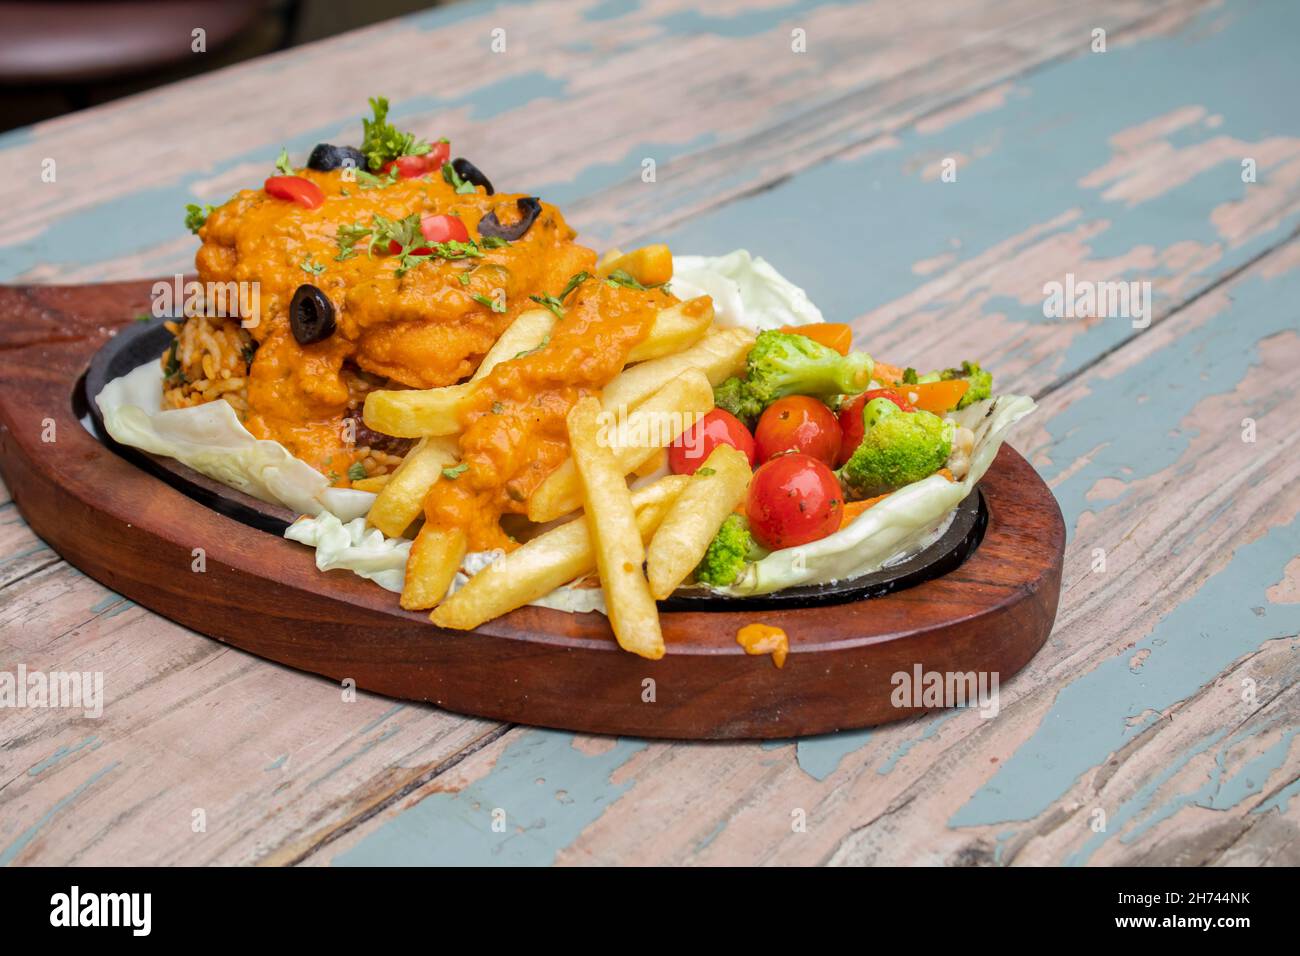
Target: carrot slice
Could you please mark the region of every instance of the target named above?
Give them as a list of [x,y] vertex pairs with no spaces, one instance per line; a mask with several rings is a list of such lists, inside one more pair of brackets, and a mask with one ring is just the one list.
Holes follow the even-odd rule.
[[908,401],[917,408],[939,414],[954,410],[969,387],[969,381],[962,379],[951,380],[899,386],[899,390]]
[[847,355],[851,348],[852,342],[852,330],[849,325],[840,323],[817,323],[808,325],[796,326],[787,325],[782,327],[779,331],[786,333],[802,335],[832,349],[843,355]]
[[840,528],[844,527],[850,523],[863,512],[889,495],[885,494],[854,502],[845,502],[842,508],[842,514]]

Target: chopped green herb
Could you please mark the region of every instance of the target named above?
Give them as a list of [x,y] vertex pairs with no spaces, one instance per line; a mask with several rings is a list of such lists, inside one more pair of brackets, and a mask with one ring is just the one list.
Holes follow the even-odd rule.
[[299,263],[299,268],[308,273],[314,276],[318,276],[326,270],[325,264],[316,263],[309,254],[303,261]]
[[350,197],[350,192],[345,187],[341,187],[339,192],[341,197]]
[[621,269],[614,269],[606,278],[606,283],[612,287],[616,287],[620,286],[633,289],[640,291],[646,291],[649,287],[643,285],[627,272]]
[[178,340],[174,338],[166,354],[166,361],[164,365],[164,372],[165,378],[169,381],[178,376],[184,381],[184,376],[181,372],[180,364],[177,356]]
[[469,468],[469,464],[464,461],[454,466],[446,467],[442,469],[442,475],[449,479],[455,480]]
[[444,163],[442,167],[442,177],[448,184],[452,186],[457,194],[473,194],[477,191],[475,186],[461,177],[450,163]]
[[504,412],[504,405],[498,401],[494,401],[491,407],[491,412],[494,414],[499,415]]
[[584,271],[571,276],[558,298],[562,301],[566,299],[580,284],[590,278],[590,274]]
[[196,204],[186,204],[185,225],[193,234],[197,234],[215,207],[211,205],[200,206]]
[[371,234],[371,229],[358,222],[351,224],[344,224],[338,227],[336,234],[336,241],[339,251],[334,258],[338,261],[344,261],[356,255],[355,245],[362,239]]
[[296,174],[292,166],[286,149],[283,147],[275,163],[275,167],[282,175],[291,176]]
[[359,169],[355,170],[356,179],[359,186],[362,190],[384,188],[394,185],[400,179],[397,169],[393,166],[385,176],[374,175],[364,170]]
[[332,484],[340,481],[341,477],[338,472],[334,470],[330,470],[327,476]]
[[367,477],[367,472],[361,462],[355,462],[348,467],[347,475],[350,481],[354,482],[362,480]]
[[553,296],[547,295],[531,295],[530,299],[549,309],[556,317],[562,319],[565,314],[565,310],[560,300]]
[[388,162],[404,155],[423,155],[431,151],[431,146],[411,133],[400,131],[386,120],[390,102],[384,97],[371,97],[369,102],[373,112],[373,120],[362,119],[364,135],[360,149],[365,156],[370,170],[377,171]]
[[503,298],[491,297],[481,294],[475,294],[471,296],[476,302],[489,308],[496,313],[504,313],[506,310],[506,305]]
[[492,249],[508,247],[510,243],[504,238],[497,236],[482,236],[479,241],[484,248]]
[[458,276],[458,280],[462,286],[468,286],[470,282],[470,276],[468,272],[461,272]]
[[697,469],[694,474],[701,476],[711,476],[716,474],[716,470],[707,466],[702,466]]

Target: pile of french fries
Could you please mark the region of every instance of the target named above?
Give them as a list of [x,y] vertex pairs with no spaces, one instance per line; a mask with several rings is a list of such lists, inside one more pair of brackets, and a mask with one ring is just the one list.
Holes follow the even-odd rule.
[[[539,525],[570,519],[535,535],[448,594],[468,549],[464,530],[420,524],[426,493],[458,463],[461,413],[481,380],[498,364],[543,345],[557,319],[546,309],[524,312],[503,332],[470,381],[430,390],[379,390],[368,395],[363,412],[366,426],[389,435],[420,439],[396,470],[371,486],[378,494],[366,520],[391,538],[414,533],[400,605],[409,610],[432,610],[431,621],[446,628],[469,629],[529,603],[565,585],[597,574],[615,637],[622,648],[652,660],[665,652],[656,604],[689,578],[725,519],[745,499],[751,474],[746,455],[729,446],[719,446],[694,476],[668,475],[633,491],[628,481],[660,469],[666,446],[713,407],[713,386],[742,371],[755,337],[749,330],[714,328],[712,303],[704,297],[661,310],[644,340],[630,353],[626,367],[603,388],[600,397],[580,400],[566,417],[571,457],[543,481],[526,502],[527,519]],[[663,268],[664,246],[604,256],[598,269],[605,276],[617,267],[642,273]],[[618,428],[602,427],[602,414],[618,417]]]

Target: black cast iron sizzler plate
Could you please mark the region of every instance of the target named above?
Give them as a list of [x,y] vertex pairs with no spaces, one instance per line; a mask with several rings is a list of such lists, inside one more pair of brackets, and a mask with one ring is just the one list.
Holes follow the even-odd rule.
[[[954,571],[978,548],[987,526],[987,508],[978,488],[957,506],[948,529],[927,548],[891,567],[853,579],[826,584],[797,586],[765,595],[727,596],[700,588],[683,588],[657,604],[665,611],[728,611],[771,608],[794,609],[853,602],[903,590]],[[162,318],[139,322],[115,336],[92,359],[75,402],[79,412],[88,411],[96,427],[98,437],[111,448],[195,500],[249,526],[281,536],[297,516],[287,509],[255,499],[201,474],[175,460],[116,443],[108,436],[95,396],[111,381],[146,363],[157,362],[172,340]]]

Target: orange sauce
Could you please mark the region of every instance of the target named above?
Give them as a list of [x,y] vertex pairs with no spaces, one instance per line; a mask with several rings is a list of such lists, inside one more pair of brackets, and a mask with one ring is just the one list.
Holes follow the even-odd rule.
[[779,627],[758,623],[753,623],[740,628],[737,634],[737,641],[749,655],[771,654],[774,665],[778,668],[783,668],[789,649],[787,633]]
[[[596,253],[574,242],[575,234],[555,207],[543,202],[541,214],[521,239],[472,259],[424,261],[397,277],[398,258],[379,245],[370,256],[366,237],[344,258],[336,234],[345,225],[371,226],[375,214],[398,221],[412,214],[456,214],[475,238],[481,218],[494,210],[504,225],[517,219],[517,195],[458,194],[438,177],[402,180],[384,188],[366,189],[334,172],[297,171],[323,190],[326,202],[314,211],[267,195],[263,190],[245,190],[211,214],[200,232],[203,243],[196,260],[201,282],[259,282],[261,320],[249,330],[259,344],[250,372],[248,428],[256,437],[276,440],[341,485],[355,455],[341,420],[356,401],[345,362],[392,384],[428,389],[451,384],[470,376],[504,329],[522,312],[541,307],[528,296],[559,293],[575,273],[593,273],[564,302],[564,311],[542,348],[499,365],[483,378],[463,415],[462,458],[468,469],[435,483],[424,505],[428,522],[466,529],[473,551],[515,546],[498,522],[504,513],[525,513],[527,497],[569,453],[564,418],[579,398],[595,393],[621,370],[631,349],[645,337],[658,311],[679,301],[666,291],[616,287],[595,276]],[[328,294],[335,309],[336,332],[323,342],[302,347],[293,337],[287,310],[295,290],[306,282]],[[475,298],[505,294],[506,312],[498,313]]]
[[424,503],[427,522],[467,528],[471,550],[510,549],[515,545],[498,523],[502,513],[525,513],[527,499],[547,475],[568,457],[565,416],[579,398],[595,393],[621,370],[631,349],[644,338],[659,311],[678,300],[662,290],[641,291],[611,286],[593,275],[565,300],[565,314],[555,325],[546,344],[535,351],[496,366],[481,381],[462,419],[461,460],[470,467],[453,480],[439,480]]
[[[259,323],[248,330],[259,344],[250,372],[248,429],[258,437],[278,440],[297,456],[326,473],[345,475],[353,453],[340,422],[350,403],[345,361],[367,372],[409,387],[428,388],[451,384],[471,374],[486,351],[517,314],[536,305],[527,296],[540,292],[558,292],[570,276],[594,263],[594,253],[573,242],[575,234],[555,207],[543,202],[541,214],[521,239],[499,249],[484,249],[482,258],[425,261],[397,277],[398,260],[381,245],[369,256],[366,238],[356,243],[355,254],[340,261],[337,231],[344,225],[370,226],[376,214],[395,220],[414,214],[453,214],[462,219],[471,237],[479,236],[478,222],[492,210],[506,224],[517,216],[516,195],[459,194],[439,177],[403,180],[383,188],[365,189],[336,172],[297,171],[324,191],[325,203],[314,211],[267,195],[263,190],[244,190],[213,212],[199,234],[204,242],[195,259],[201,282],[258,282],[260,305]],[[315,285],[332,299],[338,329],[323,342],[301,347],[292,336],[287,309],[295,290],[304,283]],[[505,294],[506,312],[497,313],[474,297],[493,298],[499,290]]]

